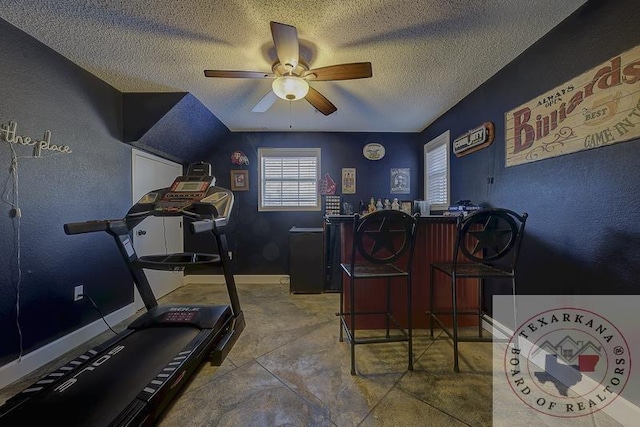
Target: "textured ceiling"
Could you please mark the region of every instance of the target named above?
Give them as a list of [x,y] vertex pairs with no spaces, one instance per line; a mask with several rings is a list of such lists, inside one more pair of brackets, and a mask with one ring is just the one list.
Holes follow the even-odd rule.
[[[322,131],[419,132],[516,57],[585,2],[581,0],[438,0],[353,0],[311,1],[233,0],[0,0],[0,16],[122,92],[190,92],[232,131]],[[265,113],[253,113],[252,108],[271,88],[271,80],[205,78],[204,69],[244,70],[270,72],[274,54],[269,24],[271,20],[295,26],[301,43],[301,56],[314,68],[337,64],[368,61],[372,63],[373,77],[366,79],[310,83],[338,108],[337,112],[325,117],[304,100],[292,102],[279,100]]]

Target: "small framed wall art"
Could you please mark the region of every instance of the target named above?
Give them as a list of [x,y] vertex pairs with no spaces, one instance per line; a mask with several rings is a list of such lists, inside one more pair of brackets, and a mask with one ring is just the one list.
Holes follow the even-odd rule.
[[391,168],[390,171],[390,190],[391,194],[410,194],[410,168]]
[[342,194],[356,194],[356,168],[342,168]]
[[409,200],[410,201],[401,201],[400,204],[400,209],[410,215],[414,214],[413,213],[412,211],[413,207],[413,202]]
[[230,170],[231,178],[231,191],[249,191],[249,185],[248,170]]

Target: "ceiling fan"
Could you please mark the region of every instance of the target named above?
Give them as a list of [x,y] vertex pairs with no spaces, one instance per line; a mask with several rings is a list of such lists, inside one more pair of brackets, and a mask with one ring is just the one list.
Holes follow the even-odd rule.
[[253,108],[252,112],[265,112],[279,98],[292,101],[304,98],[314,107],[325,115],[329,115],[336,111],[337,107],[315,89],[309,85],[308,81],[331,81],[367,78],[372,76],[371,62],[363,62],[342,64],[310,69],[308,65],[299,55],[299,43],[296,27],[289,25],[271,21],[270,25],[277,58],[273,64],[271,72],[222,70],[204,70],[205,77],[234,78],[273,79],[272,88]]

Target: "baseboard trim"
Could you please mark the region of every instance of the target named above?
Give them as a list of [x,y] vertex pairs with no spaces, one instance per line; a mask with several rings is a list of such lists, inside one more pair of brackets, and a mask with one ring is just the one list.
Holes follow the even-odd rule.
[[[289,275],[235,275],[234,278],[236,284],[278,284],[289,285]],[[183,284],[193,283],[200,284],[206,283],[209,284],[225,284],[224,275],[186,275],[183,279]]]
[[[21,357],[0,367],[0,388],[3,388],[27,375],[68,352],[74,348],[87,342],[106,330],[107,327],[102,319],[99,319],[85,326],[35,350]],[[105,316],[105,320],[112,326],[123,321],[135,314],[134,304],[130,304]]]

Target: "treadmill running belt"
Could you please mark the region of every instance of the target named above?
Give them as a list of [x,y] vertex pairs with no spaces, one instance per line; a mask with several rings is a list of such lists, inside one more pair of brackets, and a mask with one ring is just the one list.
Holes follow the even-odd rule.
[[[18,406],[2,421],[12,425],[39,425],[45,419],[52,423],[58,421],[66,425],[99,426],[107,426],[140,392],[183,349],[201,330],[191,325],[176,327],[154,328],[139,330],[114,344],[104,354],[85,367],[77,370],[75,377],[77,381],[61,392],[52,390],[41,396],[34,397],[32,404]],[[119,345],[123,348],[113,354]]]

